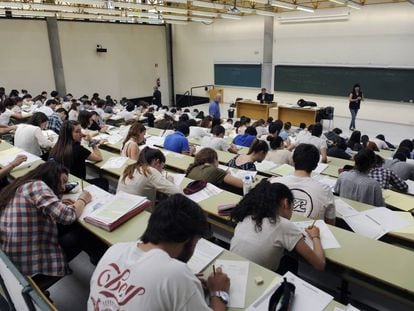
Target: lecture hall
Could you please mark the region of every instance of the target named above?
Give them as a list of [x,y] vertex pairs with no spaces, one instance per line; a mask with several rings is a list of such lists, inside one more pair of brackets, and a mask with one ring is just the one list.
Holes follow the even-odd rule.
[[314,311],[413,311],[414,305],[414,0],[6,0],[0,2],[0,272],[0,310],[70,311],[74,310],[265,311],[271,310]]

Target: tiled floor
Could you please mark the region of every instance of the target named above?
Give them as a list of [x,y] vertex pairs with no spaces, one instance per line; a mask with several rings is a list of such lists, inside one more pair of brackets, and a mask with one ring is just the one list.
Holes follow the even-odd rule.
[[[89,281],[95,267],[89,263],[89,259],[85,253],[82,253],[69,264],[74,272],[73,274],[63,279],[49,289],[54,302],[60,311],[86,310],[86,305],[89,292]],[[414,130],[414,126],[407,126],[388,123],[380,123],[369,121],[357,120],[358,127],[363,133],[373,137],[380,133],[384,134],[390,142],[397,143],[404,138],[413,138]],[[401,306],[387,300],[380,296],[366,291],[366,290],[352,286],[351,291],[354,298],[363,303],[370,306],[369,310],[399,310],[403,311],[408,310]],[[338,279],[328,273],[315,273],[308,269],[302,267],[301,271],[307,278],[312,279],[327,288],[335,289],[338,285]],[[335,118],[334,126],[345,129],[346,134],[350,135],[347,129],[349,121],[347,118]],[[191,107],[191,110],[195,108],[207,112],[208,104]],[[228,105],[226,105],[221,108],[223,118],[227,116]]]

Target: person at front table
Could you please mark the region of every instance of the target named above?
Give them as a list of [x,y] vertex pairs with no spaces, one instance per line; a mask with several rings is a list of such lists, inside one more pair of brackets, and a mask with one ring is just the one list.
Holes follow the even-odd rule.
[[[219,268],[205,280],[197,278],[186,263],[192,257],[198,240],[208,232],[208,223],[203,210],[194,202],[180,194],[176,194],[161,202],[156,206],[149,219],[147,227],[139,242],[116,243],[106,252],[93,273],[90,284],[90,293],[88,301],[88,311],[103,310],[109,305],[114,310],[121,309],[125,311],[146,310],[191,311],[224,311],[228,302],[230,281],[226,274]],[[204,296],[203,283],[210,296],[210,309],[207,304]],[[117,278],[122,278],[123,287],[111,286]]]
[[[325,266],[325,258],[323,249],[321,244],[319,227],[315,226],[305,228],[307,235],[305,238],[297,226],[290,221],[293,211],[293,195],[287,186],[280,183],[270,183],[266,180],[262,180],[258,185],[251,190],[242,199],[232,211],[231,216],[232,222],[237,223],[230,247],[231,251],[264,267],[283,274],[288,270],[297,273],[297,263],[291,263],[283,257],[285,250],[290,252],[294,250],[300,255],[317,270],[324,270]],[[311,239],[313,246],[313,250],[308,245],[304,239]]]
[[133,194],[147,197],[150,201],[154,203],[156,198],[156,191],[166,194],[173,194],[180,193],[180,189],[174,183],[174,179],[170,176],[164,176],[162,174],[166,160],[164,154],[158,149],[146,147],[140,152],[138,160],[134,163],[126,167],[122,175],[119,179],[117,191],[121,191]]
[[217,93],[214,97],[213,101],[209,103],[209,115],[213,118],[215,118],[220,119],[221,115],[220,113],[220,109],[219,105],[222,99],[222,97],[221,93]]
[[195,148],[192,146],[190,147],[187,137],[185,137],[189,135],[189,125],[185,122],[178,122],[175,127],[175,132],[167,136],[164,141],[164,149],[167,150],[188,155],[193,155],[195,152]]
[[268,102],[270,98],[270,94],[268,93],[267,92],[266,88],[262,88],[260,93],[257,96],[257,100],[261,102],[261,103],[266,102]]
[[69,271],[68,262],[80,252],[79,247],[73,240],[73,232],[67,229],[63,230],[58,229],[58,224],[68,227],[80,216],[84,208],[91,200],[91,195],[87,192],[82,192],[76,201],[70,201],[60,200],[68,179],[68,169],[54,161],[49,161],[40,165],[21,177],[15,180],[0,193],[0,243],[2,249],[24,275],[32,276],[35,282],[42,277],[49,278],[65,276]]

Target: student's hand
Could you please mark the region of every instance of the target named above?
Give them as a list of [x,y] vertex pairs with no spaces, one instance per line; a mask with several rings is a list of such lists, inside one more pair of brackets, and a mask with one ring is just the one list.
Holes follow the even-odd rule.
[[172,176],[167,176],[166,179],[172,183],[174,183],[174,177]]
[[92,195],[87,191],[83,191],[78,198],[79,199],[85,200],[86,204],[90,203],[92,199]]
[[309,234],[309,235],[311,238],[312,239],[316,237],[320,238],[320,231],[318,227],[314,225],[313,227],[310,226],[304,230]]
[[17,155],[15,159],[11,162],[9,163],[14,167],[12,168],[19,166],[19,165],[27,160],[27,156],[25,155]]
[[13,125],[9,126],[10,130],[14,130],[14,132],[17,128],[17,126],[16,125]]
[[219,266],[216,270],[215,275],[213,274],[210,275],[207,281],[207,286],[210,292],[219,291],[224,291],[228,292],[229,290],[230,284],[230,280],[227,275],[227,274],[223,273],[221,268]]
[[204,277],[204,274],[202,273],[199,273],[195,274],[196,276],[199,280],[200,281],[204,291],[206,292],[208,290],[207,281]]
[[62,199],[62,202],[66,205],[72,205],[76,202],[71,199]]
[[194,145],[190,145],[190,150],[189,151],[190,155],[191,155],[195,154],[196,150],[195,146]]

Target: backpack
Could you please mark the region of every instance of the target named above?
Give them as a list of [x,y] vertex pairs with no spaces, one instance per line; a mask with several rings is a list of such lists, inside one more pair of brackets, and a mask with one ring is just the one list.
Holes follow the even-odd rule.
[[303,107],[309,106],[310,107],[316,107],[317,105],[316,103],[311,101],[307,101],[303,99],[299,99],[297,103],[298,106]]

